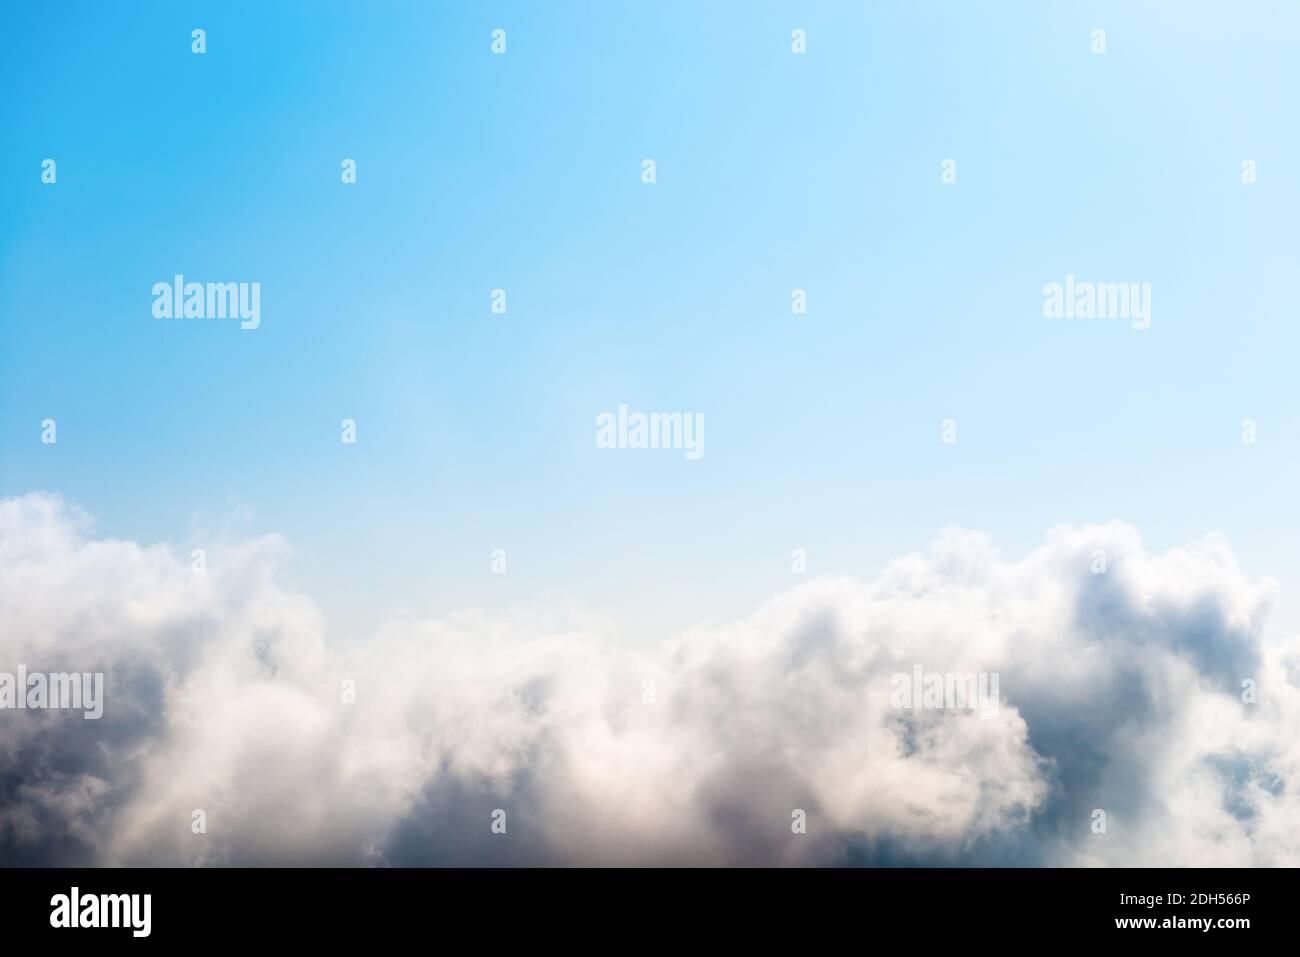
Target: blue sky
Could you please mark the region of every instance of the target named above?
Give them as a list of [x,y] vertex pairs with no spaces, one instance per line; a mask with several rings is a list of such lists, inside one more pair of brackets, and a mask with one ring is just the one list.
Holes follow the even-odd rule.
[[[1229,17],[1200,4],[554,3],[51,5],[6,9],[0,50],[0,495],[48,488],[87,508],[107,535],[199,547],[218,530],[283,533],[296,549],[284,576],[324,608],[332,637],[353,637],[388,615],[571,602],[617,619],[627,634],[659,637],[701,619],[728,619],[791,583],[790,550],[806,548],[811,572],[868,576],[953,523],[985,532],[1011,554],[1030,549],[1054,523],[1127,520],[1158,548],[1222,530],[1248,572],[1282,582],[1277,628],[1300,629],[1300,522],[1292,490],[1297,469],[1295,226],[1300,211],[1295,4],[1244,2]],[[152,318],[150,288],[179,272],[194,280],[261,282],[262,327]],[[1153,326],[1044,320],[1041,287],[1065,277],[1153,284]],[[704,413],[705,457],[596,449],[594,418],[618,407]],[[509,574],[490,575],[491,549],[507,550]],[[58,420],[58,445],[39,443],[43,418]],[[339,443],[341,419],[358,421],[357,445]],[[808,315],[789,312],[794,287],[808,290]],[[489,313],[490,291],[508,292],[508,315]],[[957,419],[958,444],[939,443],[943,418]],[[358,161],[358,184],[339,183],[342,159]],[[508,54],[490,55],[492,29],[507,30]],[[940,184],[940,161],[957,160],[958,184]],[[808,31],[808,54],[789,52],[794,27]],[[1258,421],[1258,443],[1240,443],[1241,419]],[[42,159],[58,161],[58,184],[41,184]],[[1242,159],[1258,161],[1259,182],[1240,183]],[[207,30],[207,54],[189,52],[193,28]],[[1107,30],[1107,54],[1089,51],[1095,27]],[[645,157],[657,160],[657,183],[639,181]]]

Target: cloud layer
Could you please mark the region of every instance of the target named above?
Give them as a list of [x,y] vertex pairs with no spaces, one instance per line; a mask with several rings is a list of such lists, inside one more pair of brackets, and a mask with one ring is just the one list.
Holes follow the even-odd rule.
[[[314,603],[275,582],[287,546],[273,537],[210,548],[204,574],[171,548],[96,538],[87,518],[55,496],[40,494],[0,501],[0,670],[105,672],[105,717],[91,722],[72,712],[0,710],[0,864],[797,864],[1300,865],[1300,641],[1266,644],[1262,632],[1272,586],[1246,579],[1219,538],[1149,555],[1130,526],[1055,527],[1031,555],[1008,560],[980,535],[955,532],[891,564],[875,582],[817,579],[778,595],[743,621],[679,634],[651,655],[626,651],[616,636],[576,618],[560,626],[523,613],[388,623],[362,643],[328,644]],[[890,678],[919,665],[928,672],[998,673],[1002,704],[995,713],[895,708]],[[193,810],[204,810],[207,833],[191,833]],[[792,831],[793,811],[805,812],[806,834]],[[495,810],[505,811],[505,834],[492,833]],[[1106,833],[1094,833],[1095,810],[1106,811]],[[1253,682],[1255,702],[1243,702],[1243,681]]]

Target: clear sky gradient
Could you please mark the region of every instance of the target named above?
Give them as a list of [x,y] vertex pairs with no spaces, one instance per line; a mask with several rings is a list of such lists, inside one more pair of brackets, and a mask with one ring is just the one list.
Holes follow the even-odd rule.
[[[1011,554],[1031,549],[1053,523],[1127,520],[1161,548],[1221,530],[1250,574],[1277,576],[1282,588],[1275,628],[1300,629],[1300,547],[1296,276],[1300,211],[1299,4],[1242,2],[1229,19],[1198,3],[963,3],[558,3],[9,4],[0,37],[0,495],[51,489],[89,510],[106,535],[198,548],[215,536],[280,532],[295,546],[283,576],[324,608],[331,637],[359,637],[387,616],[570,603],[610,617],[631,640],[661,637],[702,619],[727,620],[791,583],[790,550],[807,549],[810,572],[869,576],[951,524],[986,532]],[[1044,319],[1042,287],[1070,273],[1082,280],[1152,283],[1152,326]],[[151,286],[179,272],[191,280],[260,282],[262,325],[152,318]],[[594,418],[618,407],[703,413],[705,455],[597,449]],[[58,420],[58,445],[39,442],[44,418]],[[507,550],[508,575],[491,575],[492,549]],[[490,54],[492,29],[507,30],[507,55]],[[807,289],[808,314],[790,313],[794,287]],[[357,445],[340,444],[343,418],[357,420]],[[791,29],[807,30],[807,54],[790,53]],[[942,419],[957,420],[958,443],[940,443]],[[191,29],[207,30],[207,53],[191,54]],[[489,312],[496,287],[508,291],[508,314]],[[1107,54],[1090,52],[1092,29],[1107,30]],[[940,183],[940,163],[956,159],[958,183]],[[41,183],[43,159],[57,160],[58,184]],[[344,158],[357,161],[358,183],[339,182]],[[1241,184],[1244,158],[1258,162],[1258,183]],[[1240,442],[1244,418],[1258,422],[1257,444]],[[657,161],[657,183],[640,182],[642,159]]]

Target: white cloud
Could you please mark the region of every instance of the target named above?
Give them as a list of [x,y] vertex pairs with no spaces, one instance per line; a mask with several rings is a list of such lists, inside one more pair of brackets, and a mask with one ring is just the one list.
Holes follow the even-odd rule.
[[[0,501],[0,669],[106,671],[106,714],[99,722],[59,713],[0,711],[0,860],[9,863],[753,863],[1300,864],[1300,657],[1297,642],[1267,646],[1262,637],[1271,586],[1247,580],[1220,539],[1152,556],[1125,524],[1051,530],[1041,548],[1019,560],[1005,559],[979,534],[955,533],[890,565],[874,583],[820,579],[776,597],[744,621],[678,635],[653,656],[633,653],[579,619],[562,629],[522,613],[389,623],[363,644],[327,646],[316,606],[275,584],[286,545],[273,537],[210,549],[205,575],[168,548],[94,538],[86,518],[50,495]],[[1003,703],[996,716],[891,708],[890,677],[917,665],[934,672],[998,672]],[[493,808],[507,810],[507,835],[489,831]],[[1258,704],[1241,703],[1242,679],[1258,682]],[[1090,832],[1092,809],[1107,810],[1108,833]],[[207,834],[190,833],[192,809],[207,812]],[[808,834],[790,832],[793,809],[807,811]],[[1095,549],[1107,553],[1106,574],[1091,573]],[[343,680],[356,681],[356,704],[342,702]]]

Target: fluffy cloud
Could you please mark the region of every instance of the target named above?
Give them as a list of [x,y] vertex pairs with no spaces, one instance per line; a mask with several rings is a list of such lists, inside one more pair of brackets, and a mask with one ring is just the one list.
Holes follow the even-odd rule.
[[[602,629],[576,619],[560,628],[523,614],[393,622],[359,644],[327,644],[317,608],[275,583],[286,546],[273,536],[210,550],[204,575],[169,548],[95,538],[86,517],[51,495],[0,501],[0,670],[105,672],[106,714],[96,722],[65,711],[0,711],[0,863],[19,864],[460,864],[976,863],[1149,865],[1300,864],[1300,643],[1266,644],[1262,634],[1271,586],[1246,580],[1218,538],[1153,556],[1125,524],[1052,529],[1041,547],[1017,561],[1002,557],[983,536],[956,532],[890,565],[875,582],[817,579],[774,598],[744,621],[678,635],[651,656],[629,652]],[[929,672],[997,673],[1002,701],[995,712],[896,708],[890,679],[917,665]],[[205,810],[207,834],[191,833],[192,810]],[[506,834],[489,830],[494,809],[506,811]],[[793,810],[806,813],[807,834],[792,833]],[[1106,834],[1093,833],[1093,810],[1106,811]],[[1255,682],[1257,702],[1242,702],[1244,680]]]

